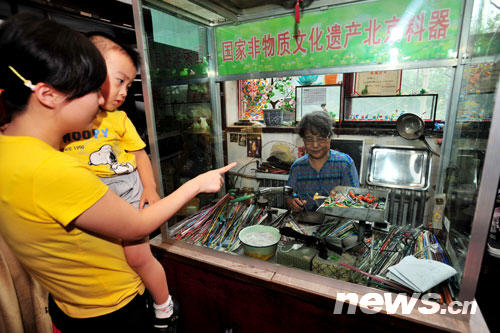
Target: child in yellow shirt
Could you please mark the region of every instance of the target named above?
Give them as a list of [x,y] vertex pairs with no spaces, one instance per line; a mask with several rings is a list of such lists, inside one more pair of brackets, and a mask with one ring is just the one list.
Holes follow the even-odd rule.
[[[93,123],[92,128],[68,133],[63,137],[64,151],[90,166],[91,170],[114,192],[138,209],[143,209],[146,204],[151,205],[161,199],[156,190],[156,185],[150,160],[144,149],[145,145],[125,112],[117,110],[125,100],[128,89],[136,76],[138,56],[135,50],[119,43],[110,36],[102,33],[90,33],[89,38],[101,53],[106,62],[107,72],[107,78],[101,89],[104,100],[101,109]],[[162,266],[153,256],[147,238],[139,242],[124,242],[124,251],[128,264],[142,279],[154,299],[155,318],[155,328],[159,329],[173,326],[177,316],[174,312],[174,302],[169,292],[165,273]]]

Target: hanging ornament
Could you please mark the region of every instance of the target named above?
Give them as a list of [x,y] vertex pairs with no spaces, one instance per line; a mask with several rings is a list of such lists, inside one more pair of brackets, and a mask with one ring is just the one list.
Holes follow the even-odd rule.
[[295,7],[295,21],[297,24],[300,23],[300,1],[303,1],[301,0],[297,0]]

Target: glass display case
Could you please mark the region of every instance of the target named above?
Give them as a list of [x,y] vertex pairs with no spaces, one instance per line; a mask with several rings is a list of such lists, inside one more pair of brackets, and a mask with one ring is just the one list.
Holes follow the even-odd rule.
[[382,96],[352,96],[346,98],[343,120],[346,121],[396,121],[401,114],[410,113],[416,114],[425,121],[433,122],[435,119],[438,94],[422,94],[420,95],[404,95]]
[[[152,110],[149,127],[154,143],[149,145],[155,148],[151,155],[154,156],[156,152],[163,193],[168,194],[188,180],[215,167],[215,151],[214,128],[220,124],[214,124],[214,112],[208,73],[209,69],[208,58],[208,28],[179,18],[160,9],[153,4],[145,3],[142,9],[143,33],[142,37],[146,51],[144,55],[148,68],[149,78],[146,83]],[[197,203],[196,208],[214,199],[213,195],[201,196],[201,203]]]
[[[398,59],[378,57],[375,64],[364,62],[312,67],[264,72],[252,72],[252,66],[245,63],[232,66],[241,73],[219,76],[214,59],[229,61],[234,55],[222,46],[216,55],[215,28],[175,17],[168,12],[173,8],[159,10],[155,1],[142,1],[144,49],[151,81],[152,121],[149,125],[156,134],[150,143],[157,147],[163,186],[167,194],[187,179],[220,165],[221,159],[217,159],[218,136],[224,126],[218,83],[228,79],[249,80],[258,77],[361,72],[380,68],[401,69],[404,78],[406,70],[437,68],[450,77],[445,85],[446,97],[430,94],[378,96],[349,96],[344,99],[343,121],[383,122],[395,122],[402,113],[414,113],[429,123],[434,123],[438,101],[447,112],[440,159],[433,156],[426,150],[392,151],[377,150],[375,156],[382,164],[370,170],[368,185],[392,187],[382,175],[384,159],[398,160],[403,171],[393,174],[398,184],[405,181],[412,190],[432,189],[431,194],[418,194],[418,200],[432,202],[430,219],[425,220],[422,212],[408,208],[407,214],[416,215],[417,225],[372,226],[376,230],[372,239],[366,239],[357,244],[359,252],[340,258],[330,251],[353,235],[361,223],[350,220],[330,219],[327,224],[308,229],[290,222],[294,231],[311,238],[303,238],[316,245],[311,253],[297,252],[297,257],[304,256],[315,262],[316,272],[351,284],[366,285],[396,292],[402,291],[387,283],[386,274],[389,263],[395,264],[404,257],[403,253],[442,261],[456,270],[457,275],[449,281],[446,301],[473,301],[480,261],[471,257],[481,257],[488,227],[478,207],[489,209],[488,202],[491,192],[484,182],[491,143],[490,130],[494,113],[499,67],[498,19],[499,9],[482,0],[456,3],[457,12],[463,13],[455,40],[441,59],[416,60],[408,64],[403,57]],[[282,211],[269,212],[262,204],[265,194],[241,188],[239,192],[224,192],[218,200],[210,203],[167,231],[164,240],[174,245],[176,240],[225,252],[242,254],[238,234],[244,227],[256,224],[277,226],[291,215]],[[158,40],[157,29],[167,29],[167,24],[181,27],[188,23],[197,36],[178,41]],[[353,199],[372,204],[364,191],[344,200],[346,206]],[[363,145],[373,145],[379,139],[370,133],[362,138]],[[404,197],[406,188],[400,188],[386,198]],[[436,162],[438,177],[430,178],[431,160]],[[498,175],[488,171],[486,182],[498,182]],[[429,11],[429,20],[447,12]],[[229,256],[224,260],[240,263],[240,256]],[[342,91],[338,85],[339,91],[335,98],[340,109]],[[412,192],[407,195],[411,207],[417,196]],[[444,198],[444,211],[440,212],[437,198]],[[304,104],[298,91],[309,87],[297,89],[297,106]],[[290,261],[298,259],[287,257],[285,248],[280,255]],[[241,35],[229,37],[232,46]],[[389,238],[391,243],[389,252],[383,253]],[[412,48],[412,53],[418,53],[420,48]],[[195,59],[185,63],[178,59]],[[405,204],[400,203],[398,209],[403,210]],[[236,98],[235,109],[238,113],[238,102]],[[282,269],[266,267],[277,272]],[[328,254],[320,256],[316,250]],[[257,27],[259,21],[251,22]]]

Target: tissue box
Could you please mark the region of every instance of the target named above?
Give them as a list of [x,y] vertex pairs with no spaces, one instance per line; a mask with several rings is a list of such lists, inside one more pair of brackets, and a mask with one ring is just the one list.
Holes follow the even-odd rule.
[[312,272],[325,276],[341,280],[347,281],[351,281],[353,271],[346,267],[339,264],[341,262],[354,266],[357,258],[347,253],[345,253],[340,256],[329,251],[329,259],[327,260],[320,258],[317,254],[312,260]]
[[303,246],[297,250],[293,250],[292,246],[298,243],[292,242],[283,245],[278,248],[277,255],[277,263],[283,265],[297,268],[309,271],[311,271],[311,267],[312,259],[316,256],[318,252],[315,248],[311,248]]

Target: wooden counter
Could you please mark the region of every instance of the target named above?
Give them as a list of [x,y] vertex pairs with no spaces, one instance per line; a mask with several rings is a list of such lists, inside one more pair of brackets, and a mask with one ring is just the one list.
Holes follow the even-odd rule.
[[459,314],[432,314],[424,315],[417,310],[418,306],[430,307],[419,301],[410,315],[403,315],[400,308],[396,314],[388,314],[383,311],[375,314],[366,314],[356,307],[356,314],[347,314],[348,305],[344,304],[342,314],[333,314],[337,293],[355,293],[361,296],[367,293],[384,294],[381,290],[321,276],[312,273],[243,256],[229,254],[171,239],[163,240],[161,235],[151,240],[153,252],[165,268],[171,293],[180,300],[184,314],[185,332],[223,332],[231,329],[235,332],[338,332],[358,330],[365,328],[373,332],[429,331],[434,332],[489,332],[478,307],[475,315],[467,316]]

